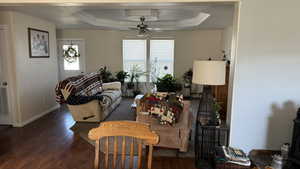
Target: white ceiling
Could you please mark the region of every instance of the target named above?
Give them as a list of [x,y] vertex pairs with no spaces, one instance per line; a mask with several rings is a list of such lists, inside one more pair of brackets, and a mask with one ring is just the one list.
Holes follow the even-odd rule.
[[127,30],[131,27],[135,27],[139,23],[138,19],[141,15],[146,16],[146,22],[149,26],[163,30],[201,29],[213,29],[224,28],[232,25],[234,8],[232,4],[217,4],[219,3],[209,4],[204,4],[147,4],[147,7],[143,4],[123,4],[105,5],[83,6],[12,6],[0,7],[0,10],[12,10],[35,16],[54,22],[57,26],[58,29],[81,28],[104,29]]

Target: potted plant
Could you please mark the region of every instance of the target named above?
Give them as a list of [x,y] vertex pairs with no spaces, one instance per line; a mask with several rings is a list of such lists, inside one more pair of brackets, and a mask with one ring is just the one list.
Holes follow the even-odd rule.
[[157,78],[157,81],[155,82],[157,89],[158,92],[177,92],[181,90],[182,89],[181,84],[177,82],[175,78],[170,74],[166,74],[165,76],[161,78]]
[[220,111],[222,108],[220,104],[214,99],[214,102],[212,107],[212,111],[215,113],[213,118],[217,119],[215,121],[218,123],[215,125],[220,125],[221,124]]
[[183,74],[184,86],[186,88],[192,87],[191,86],[192,82],[193,72],[191,68]]
[[127,84],[127,88],[130,89],[134,89],[133,93],[134,95],[135,96],[141,93],[140,89],[139,88],[139,78],[142,76],[146,75],[146,71],[145,73],[139,65],[133,65],[132,67],[129,75],[130,79],[129,83]]
[[129,76],[128,72],[122,71],[120,71],[116,73],[116,77],[118,81],[120,81],[123,86],[124,83],[126,78],[127,79]]
[[100,67],[99,72],[103,83],[106,83],[116,81],[116,80],[113,76],[111,72],[110,72],[106,66],[105,66],[101,68]]
[[134,76],[132,74],[128,77],[130,77],[130,80],[127,84],[127,89],[133,89],[134,87]]

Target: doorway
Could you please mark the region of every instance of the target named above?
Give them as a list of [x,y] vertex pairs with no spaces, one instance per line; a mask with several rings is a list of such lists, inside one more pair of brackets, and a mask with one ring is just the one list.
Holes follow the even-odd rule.
[[[60,80],[63,80],[69,77],[80,75],[85,73],[85,41],[81,39],[60,39],[57,44],[58,46],[58,54],[59,72],[59,76]],[[63,54],[70,46],[74,49],[75,49],[79,56],[71,61],[64,58]]]
[[0,125],[11,125],[12,123],[11,115],[9,107],[8,85],[7,80],[7,71],[6,73],[7,67],[6,60],[8,57],[8,42],[7,35],[8,33],[7,26],[3,25],[0,25]]

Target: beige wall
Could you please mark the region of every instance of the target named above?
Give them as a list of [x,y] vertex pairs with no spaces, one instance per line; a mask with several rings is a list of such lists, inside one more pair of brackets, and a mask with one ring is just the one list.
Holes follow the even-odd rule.
[[223,30],[222,35],[222,48],[225,52],[226,55],[228,59],[231,59],[230,53],[231,53],[232,42],[233,32],[233,28],[234,27],[230,26],[228,27],[227,27]]
[[[20,99],[21,121],[25,122],[38,115],[38,113],[42,113],[56,106],[54,90],[56,84],[58,80],[58,72],[56,44],[56,30],[55,25],[47,21],[36,18],[18,13],[14,13],[13,23],[14,25],[15,42],[17,73],[18,88],[19,92]],[[50,58],[32,59],[29,58],[29,54],[28,33],[27,28],[29,27],[44,30],[49,32],[49,36]]]
[[[13,101],[14,106],[17,107],[15,114],[15,126],[22,126],[43,115],[56,106],[54,91],[55,86],[58,80],[58,72],[56,48],[56,30],[55,25],[47,21],[16,12],[5,12],[4,19],[9,21],[9,26],[11,37],[12,50],[11,57],[13,61],[14,68],[15,82],[11,86],[15,85],[14,90],[16,93],[16,97]],[[33,59],[29,59],[28,35],[27,27],[29,27],[49,31],[50,51],[50,58]]]
[[[68,29],[64,30],[57,30],[57,38],[60,39],[84,39],[86,47],[86,67],[88,72],[94,71],[98,70],[100,66],[106,65],[114,72],[118,71],[122,69],[122,39],[127,39],[136,33],[135,32],[123,31],[94,30],[83,30],[75,29],[71,30]],[[165,32],[162,34],[152,35],[155,36],[171,37],[175,38],[175,66],[174,64],[175,72],[175,77],[181,78],[182,75],[187,69],[192,67],[193,60],[198,59],[208,59],[209,57],[216,58],[221,58],[222,44],[222,30],[198,30],[194,31],[187,31]]]
[[3,25],[4,24],[5,25],[9,25],[11,21],[10,19],[11,13],[12,12],[4,11],[0,11],[0,24]]

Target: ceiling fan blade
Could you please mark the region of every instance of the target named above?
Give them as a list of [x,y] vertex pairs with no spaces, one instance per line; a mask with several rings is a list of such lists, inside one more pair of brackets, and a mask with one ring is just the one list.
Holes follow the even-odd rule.
[[150,38],[155,39],[175,39],[175,37],[171,36],[153,36]]
[[127,29],[132,30],[139,30],[139,28],[134,27],[130,27]]
[[149,31],[156,32],[161,32],[166,31],[160,28],[154,28],[152,27],[147,29],[151,30]]

